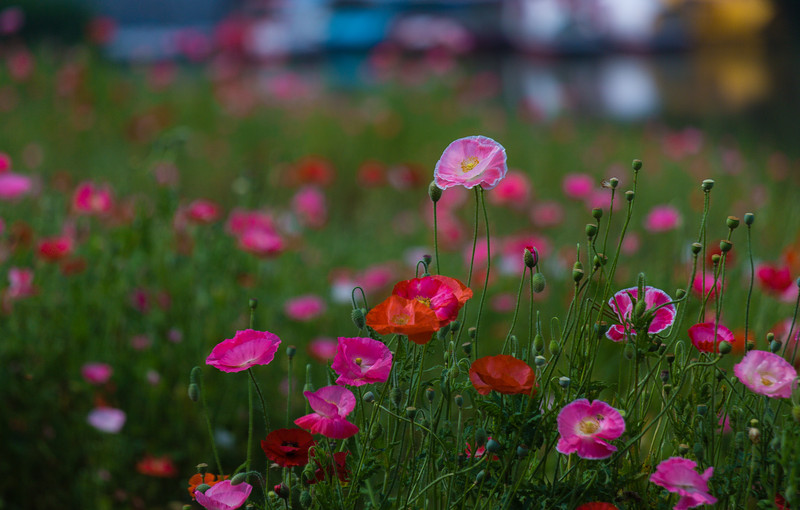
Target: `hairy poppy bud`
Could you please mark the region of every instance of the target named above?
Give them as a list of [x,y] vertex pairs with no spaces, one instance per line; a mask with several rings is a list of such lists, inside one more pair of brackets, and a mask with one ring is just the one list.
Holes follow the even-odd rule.
[[201,484],[196,487],[195,491],[200,491],[198,492],[204,493],[211,487],[210,485],[203,483],[205,484]]
[[476,443],[478,447],[484,446],[485,445],[487,440],[488,440],[488,435],[484,428],[479,428],[476,430],[475,437]]
[[544,351],[544,340],[543,336],[539,333],[537,333],[534,338],[533,345],[535,352],[540,353]]
[[198,384],[202,374],[202,369],[198,366],[194,366],[196,367],[193,367],[190,373],[190,384]]
[[718,348],[719,353],[725,355],[723,354],[728,354],[732,351],[732,346],[729,342],[725,341],[720,341]]
[[633,342],[627,342],[624,348],[623,354],[626,359],[628,360],[632,360],[635,356],[636,354],[636,350],[632,343]]
[[197,402],[199,399],[199,388],[197,384],[191,383],[188,388],[188,394],[189,398],[194,402]]
[[559,343],[555,340],[551,340],[549,344],[549,348],[550,352],[554,355],[558,355],[560,352],[561,347]]
[[403,391],[399,388],[395,387],[390,390],[390,399],[395,406],[399,408],[401,404],[403,396]]
[[531,269],[538,265],[538,250],[534,247],[527,247],[524,249],[523,258],[524,264]]
[[383,427],[380,422],[376,422],[371,430],[370,434],[369,439],[374,440],[383,435]]
[[243,472],[236,474],[231,480],[231,485],[238,485],[246,481],[248,474],[247,472]]
[[434,203],[438,202],[442,196],[443,190],[437,186],[436,186],[435,182],[430,182],[428,189],[428,193],[431,200]]
[[544,291],[546,284],[546,280],[544,276],[541,272],[538,272],[533,275],[532,280],[532,288],[535,293],[540,293]]
[[362,400],[365,402],[370,403],[374,402],[375,398],[374,394],[372,391],[368,391],[363,395]]
[[355,326],[359,329],[363,329],[365,326],[365,315],[362,308],[354,308],[351,312],[351,318]]

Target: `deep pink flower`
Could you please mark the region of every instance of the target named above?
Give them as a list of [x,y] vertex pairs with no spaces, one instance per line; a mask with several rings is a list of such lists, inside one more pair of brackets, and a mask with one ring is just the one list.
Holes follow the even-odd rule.
[[625,430],[625,423],[619,411],[602,401],[596,400],[590,403],[587,399],[578,399],[565,406],[560,412],[557,420],[560,437],[557,446],[557,451],[566,455],[576,452],[579,457],[587,459],[605,459],[618,449],[604,440],[616,440]]
[[10,171],[12,167],[12,160],[10,156],[6,153],[0,152],[0,174],[6,173]]
[[588,198],[592,193],[596,186],[595,179],[588,174],[572,173],[565,176],[562,181],[562,188],[566,196],[572,199],[580,200]]
[[113,205],[113,197],[111,189],[108,185],[98,186],[90,181],[85,181],[78,185],[72,197],[72,206],[75,211],[82,214],[93,214],[102,215],[111,212]]
[[766,351],[752,350],[744,356],[741,362],[734,366],[734,372],[737,378],[748,388],[753,392],[773,398],[790,398],[796,385],[797,372],[791,364],[780,356]]
[[757,267],[756,272],[757,282],[762,289],[784,301],[795,301],[797,295],[798,289],[792,276],[791,269],[789,265],[780,266],[776,264],[763,263]]
[[81,373],[84,379],[88,382],[95,385],[100,385],[104,384],[109,380],[113,373],[113,369],[109,364],[103,363],[85,363],[81,369]]
[[35,295],[37,291],[32,282],[34,275],[33,270],[28,268],[21,268],[13,267],[9,269],[8,278],[10,284],[6,291],[5,296],[9,299],[18,299]]
[[330,338],[321,337],[312,340],[307,346],[307,350],[310,356],[321,363],[328,363],[326,362],[335,358],[338,348],[338,342]]
[[[608,302],[609,307],[614,311],[622,324],[611,325],[605,336],[617,343],[623,339],[627,328],[629,334],[635,335],[636,331],[630,325],[634,308],[631,298],[638,299],[638,287],[631,287],[617,292]],[[676,310],[673,303],[662,307],[673,299],[663,291],[650,286],[645,286],[645,294],[646,312],[661,307],[656,311],[647,333],[654,334],[660,332],[672,325],[675,318]]]
[[66,235],[59,236],[41,239],[37,247],[38,254],[41,258],[49,262],[55,262],[64,259],[72,253],[74,248],[74,242],[72,238]]
[[119,409],[107,407],[99,407],[92,410],[87,417],[87,422],[95,428],[103,432],[115,434],[119,432],[124,425],[126,418],[125,412]]
[[689,328],[688,334],[693,344],[699,351],[713,353],[719,352],[718,346],[721,341],[725,341],[733,345],[735,342],[734,334],[726,327],[720,324],[717,325],[716,334],[715,339],[715,330],[713,322],[697,323]]
[[0,173],[0,200],[13,200],[21,197],[31,192],[33,188],[33,183],[32,179],[26,176],[9,172]]
[[216,345],[206,360],[206,364],[213,366],[225,372],[239,372],[257,365],[266,365],[272,361],[281,341],[277,336],[269,332],[264,332],[248,329],[241,331],[237,331],[233,339],[227,339]]
[[559,225],[564,220],[564,208],[559,202],[551,200],[547,200],[538,203],[531,208],[530,218],[534,225],[543,228],[551,227]]
[[315,434],[320,434],[333,439],[345,439],[352,436],[358,432],[359,428],[346,419],[347,415],[354,410],[356,403],[355,395],[348,389],[337,386],[325,386],[314,392],[304,391],[304,395],[308,400],[310,406],[315,412],[296,419],[294,423],[300,427],[306,429]]
[[361,337],[339,337],[337,352],[331,367],[339,376],[336,381],[337,384],[344,385],[358,386],[386,381],[391,371],[392,361],[392,354],[386,345],[377,340]]
[[457,185],[461,185],[469,189],[479,185],[484,189],[492,189],[504,178],[507,172],[506,153],[504,148],[494,140],[483,136],[471,136],[453,141],[445,150],[434,168],[434,180],[437,186],[444,190]]
[[307,186],[300,189],[295,195],[292,200],[292,209],[301,224],[309,228],[318,229],[323,227],[327,221],[327,207],[324,193],[318,188],[314,186]]
[[672,230],[678,227],[681,222],[681,217],[680,213],[675,207],[668,205],[660,205],[652,208],[645,219],[645,228],[651,232],[662,232]]
[[702,274],[696,275],[692,285],[692,290],[698,297],[703,298],[703,293],[709,294],[709,299],[713,299],[722,288],[722,283],[720,279],[717,279],[715,286],[714,282],[715,278],[713,272],[707,272],[704,278]]
[[458,297],[451,286],[441,280],[441,277],[428,276],[399,282],[394,287],[392,294],[411,300],[419,301],[433,311],[439,321],[447,324],[456,318],[461,307]]
[[237,239],[241,250],[252,253],[260,257],[265,257],[279,254],[283,249],[283,241],[276,229],[271,216],[261,211],[248,211],[237,209],[231,212],[225,229]]
[[324,300],[318,296],[314,295],[303,295],[291,299],[286,302],[284,306],[284,311],[289,318],[296,321],[304,322],[309,321],[319,316],[325,312],[326,308]]
[[[476,459],[480,459],[484,455],[486,451],[485,445],[479,447],[475,449],[474,456]],[[467,458],[473,458],[472,445],[468,441],[465,448],[465,453]],[[495,461],[499,460],[498,456],[493,454],[490,460]],[[487,441],[493,439],[490,435],[487,439]]]
[[509,171],[505,178],[496,187],[493,193],[489,195],[489,201],[497,205],[508,205],[515,208],[519,208],[526,206],[531,193],[531,186],[529,177],[525,174],[519,171]]
[[215,203],[209,200],[203,199],[198,199],[191,202],[186,209],[187,218],[192,222],[196,224],[209,224],[218,220],[220,215],[220,207]]
[[194,494],[196,501],[207,510],[235,510],[241,507],[245,502],[249,496],[252,490],[252,486],[245,482],[232,486],[230,480],[224,480],[215,484],[204,492],[195,491]]
[[682,496],[673,510],[683,510],[703,505],[713,504],[717,502],[716,498],[709,494],[708,481],[712,476],[714,468],[709,466],[701,475],[695,471],[697,465],[695,461],[679,457],[672,457],[658,464],[655,472],[650,477],[651,482]]

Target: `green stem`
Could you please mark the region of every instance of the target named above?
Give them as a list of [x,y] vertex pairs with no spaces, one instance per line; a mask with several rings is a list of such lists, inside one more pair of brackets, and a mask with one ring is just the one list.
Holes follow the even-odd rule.
[[487,258],[486,273],[481,298],[479,302],[478,313],[476,321],[475,330],[474,345],[475,357],[479,359],[478,344],[479,330],[483,307],[487,291],[491,265],[490,231],[489,225],[487,208],[483,188],[480,186],[480,200],[483,212],[486,234],[487,248]]

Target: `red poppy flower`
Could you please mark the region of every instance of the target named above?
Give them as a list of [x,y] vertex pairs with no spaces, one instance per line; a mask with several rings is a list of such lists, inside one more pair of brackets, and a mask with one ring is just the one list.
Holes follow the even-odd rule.
[[586,503],[579,506],[576,510],[620,510],[616,506],[610,503],[600,502],[593,502],[589,503]]
[[470,367],[469,377],[476,390],[483,395],[487,395],[493,390],[503,394],[531,394],[535,384],[535,374],[532,368],[522,361],[509,355],[498,355],[494,356],[488,356],[475,360]]
[[318,468],[315,472],[314,479],[307,482],[310,484],[314,484],[318,482],[323,481],[327,478],[332,479],[334,474],[338,477],[341,483],[348,483],[350,480],[350,473],[346,467],[346,459],[349,452],[337,452],[333,454],[334,462],[324,467],[320,463],[315,457],[314,460],[318,467]]
[[277,464],[282,467],[299,466],[303,466],[307,464],[309,459],[309,449],[316,444],[311,434],[301,429],[294,428],[290,429],[280,429],[274,430],[267,435],[266,439],[261,441],[261,446],[268,458]]
[[202,484],[206,484],[212,486],[221,481],[225,480],[229,478],[229,476],[222,476],[216,475],[209,473],[202,475],[199,473],[195,473],[189,480],[189,485],[188,489],[190,496],[194,499],[195,495],[195,491],[198,486]]
[[369,311],[366,317],[366,324],[382,335],[391,333],[405,335],[412,341],[418,344],[424,344],[430,341],[432,333],[441,329],[441,324],[434,312],[430,307],[415,299],[408,299],[395,295],[393,295]]
[[151,455],[147,454],[144,458],[137,463],[136,468],[139,473],[150,476],[159,477],[172,477],[177,475],[177,469],[171,458],[168,456],[155,457]]

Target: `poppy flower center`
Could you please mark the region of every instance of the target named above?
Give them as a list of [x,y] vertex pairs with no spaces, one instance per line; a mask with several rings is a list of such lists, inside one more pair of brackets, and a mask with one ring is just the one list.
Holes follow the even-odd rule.
[[410,319],[410,316],[405,314],[400,314],[393,316],[391,319],[391,323],[397,325],[407,325]]
[[428,307],[431,307],[431,299],[429,298],[423,297],[418,295],[415,299],[419,302],[423,304]]
[[358,357],[356,357],[354,361],[355,361],[356,364],[360,366],[362,364],[363,360],[362,358]]
[[760,375],[761,380],[761,384],[768,387],[773,385],[774,381],[770,376],[766,374],[761,374],[763,375]]
[[579,423],[578,427],[580,432],[585,435],[591,435],[595,433],[600,428],[600,424],[593,418],[583,418]]
[[461,169],[463,173],[467,173],[474,169],[479,163],[479,160],[475,156],[471,156],[461,161]]

